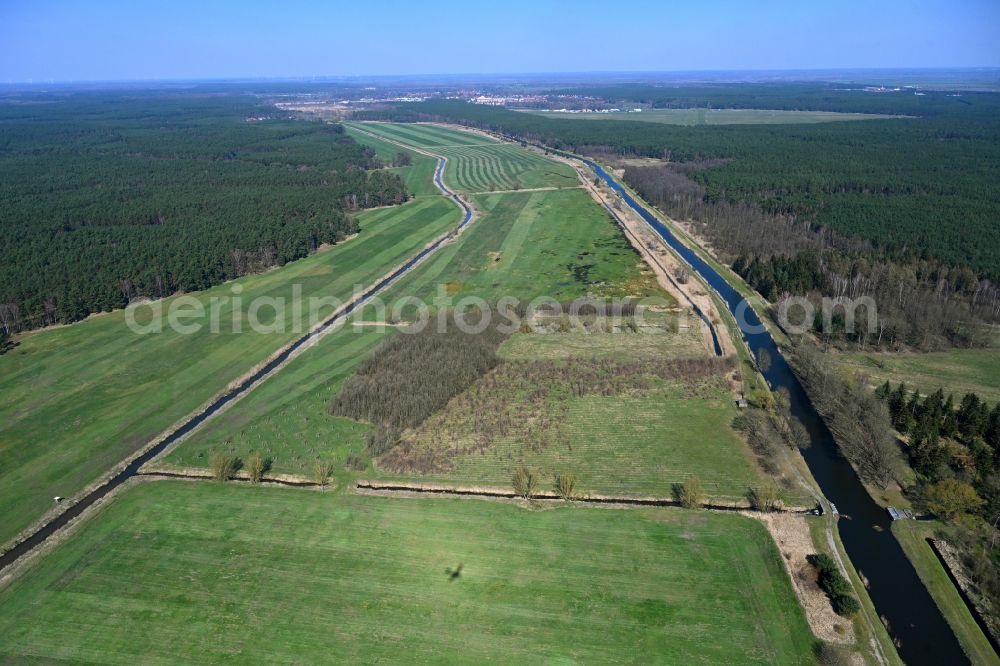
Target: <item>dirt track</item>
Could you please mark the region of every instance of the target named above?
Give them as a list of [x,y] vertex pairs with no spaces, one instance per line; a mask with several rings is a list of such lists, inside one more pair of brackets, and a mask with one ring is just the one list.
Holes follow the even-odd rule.
[[[624,227],[626,237],[656,276],[658,284],[681,304],[686,303],[704,313],[713,322],[723,357],[737,354],[723,319],[719,316],[712,299],[691,273],[686,284],[680,282],[674,277],[684,266],[646,226],[640,218],[628,207],[615,207],[616,199],[600,187],[596,186],[573,161],[550,154],[550,158],[566,163],[573,167],[584,186],[594,200],[612,213]],[[707,325],[701,324],[702,336],[709,352],[714,350],[712,333]]]

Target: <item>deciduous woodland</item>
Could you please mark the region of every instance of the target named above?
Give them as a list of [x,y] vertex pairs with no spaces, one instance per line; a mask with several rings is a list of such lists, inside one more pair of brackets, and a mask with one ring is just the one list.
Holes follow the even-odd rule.
[[[815,306],[814,328],[828,341],[848,340],[862,347],[871,346],[895,349],[905,346],[930,349],[945,345],[978,346],[987,344],[991,331],[981,324],[1000,319],[1000,287],[971,269],[928,259],[895,260],[863,238],[845,236],[797,218],[793,213],[772,213],[753,203],[704,200],[704,188],[685,175],[702,167],[698,164],[685,166],[626,166],[624,179],[648,201],[675,218],[689,221],[746,282],[776,305],[790,294],[810,296]],[[821,296],[856,299],[869,296],[878,305],[878,316],[869,323],[867,310],[860,310],[857,329],[848,332],[841,312],[829,322],[824,319],[820,302]]]
[[433,413],[445,406],[449,400],[499,363],[496,351],[507,335],[500,331],[495,321],[478,334],[463,331],[449,315],[445,327],[439,331],[435,321],[424,327],[393,336],[363,362],[330,403],[330,414],[371,422],[379,427],[367,442],[371,455],[381,455],[393,447],[404,429],[417,426]]
[[408,197],[397,174],[381,170],[371,151],[355,143],[339,125],[286,120],[280,111],[253,98],[234,95],[194,95],[148,93],[77,93],[63,97],[17,97],[0,104],[0,269],[0,332],[75,321],[92,313],[122,307],[131,299],[204,289],[225,280],[295,260],[358,231],[351,211],[402,202]]

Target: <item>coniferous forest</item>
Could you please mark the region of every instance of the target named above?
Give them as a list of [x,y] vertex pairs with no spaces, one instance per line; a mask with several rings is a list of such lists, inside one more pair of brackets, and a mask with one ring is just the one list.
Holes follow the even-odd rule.
[[7,96],[0,104],[0,304],[3,334],[50,324],[73,322],[95,312],[124,307],[131,298],[202,289],[226,280],[294,260],[358,231],[352,211],[402,202],[407,197],[400,177],[378,169],[373,154],[346,136],[341,125],[291,120],[270,104],[245,95],[118,91],[114,92]]

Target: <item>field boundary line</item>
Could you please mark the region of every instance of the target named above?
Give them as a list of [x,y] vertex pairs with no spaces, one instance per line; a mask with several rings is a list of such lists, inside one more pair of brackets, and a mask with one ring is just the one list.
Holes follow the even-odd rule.
[[[597,504],[627,507],[642,506],[660,506],[681,507],[680,501],[674,498],[608,495],[587,493],[567,499],[554,491],[537,491],[526,498],[516,493],[512,489],[490,486],[463,486],[427,483],[416,483],[401,481],[381,481],[357,480],[354,489],[364,492],[368,491],[383,494],[396,494],[403,496],[424,494],[463,497],[477,497],[518,501],[559,501],[586,504]],[[701,508],[714,511],[741,512],[753,511],[748,502],[724,502],[716,501],[703,504]],[[810,514],[815,509],[791,505],[774,510],[778,513],[803,514]]]
[[[257,482],[252,482],[248,472],[241,470],[223,482],[248,483],[257,483],[261,485],[272,485],[301,488],[319,488],[329,490],[335,489],[338,485],[332,481],[326,484],[320,484],[304,476],[283,474],[268,477],[264,476]],[[211,472],[201,469],[185,469],[169,468],[138,472],[135,477],[153,480],[160,479],[164,480],[169,479],[200,481],[217,481]]]
[[584,185],[576,185],[574,186],[568,186],[564,187],[552,186],[533,188],[509,189],[501,190],[469,192],[469,196],[497,194],[501,194],[525,192],[561,191],[563,190],[584,189]]

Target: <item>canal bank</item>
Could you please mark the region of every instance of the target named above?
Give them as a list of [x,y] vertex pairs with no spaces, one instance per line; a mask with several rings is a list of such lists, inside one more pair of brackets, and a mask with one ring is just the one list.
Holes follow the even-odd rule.
[[754,309],[742,294],[696,252],[680,241],[670,229],[597,163],[571,155],[582,161],[633,210],[714,289],[740,325],[743,337],[753,354],[758,355],[763,350],[770,354],[773,362],[763,374],[773,389],[783,388],[788,391],[792,415],[800,419],[809,432],[813,445],[802,452],[812,474],[826,498],[838,506],[840,517],[837,527],[841,543],[861,578],[866,582],[871,599],[897,645],[900,655],[907,664],[953,664],[969,662],[953,633],[891,531],[891,521],[888,515],[870,496],[851,466],[841,455],[834,439],[811,403],[780,350]]

